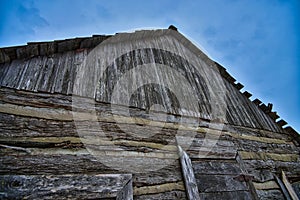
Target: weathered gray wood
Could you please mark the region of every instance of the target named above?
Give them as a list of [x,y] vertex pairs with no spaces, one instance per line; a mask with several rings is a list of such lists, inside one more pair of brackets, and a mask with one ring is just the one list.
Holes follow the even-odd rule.
[[6,73],[5,76],[2,81],[2,86],[4,86],[12,88],[16,88],[18,85],[18,80],[19,80],[21,75],[22,75],[24,65],[27,63],[22,60],[13,60],[10,64],[9,68]]
[[71,51],[75,49],[78,49],[80,47],[80,43],[82,40],[82,38],[76,38],[72,39],[68,39],[60,41],[57,41],[57,49],[58,53],[64,52]]
[[154,200],[163,199],[182,200],[186,200],[187,198],[185,192],[186,191],[182,191],[176,190],[177,191],[172,190],[174,191],[160,193],[152,194],[148,194],[144,195],[134,196],[134,199],[137,200]]
[[40,46],[40,54],[41,56],[54,54],[55,53],[57,52],[57,43],[55,42],[45,42],[43,43],[42,43],[38,46]]
[[189,156],[193,159],[197,158],[216,159],[235,159],[237,151],[237,149],[232,141],[226,140],[221,139],[223,138],[216,139],[200,138],[197,134],[195,138],[194,138],[192,143],[188,148],[187,152]]
[[23,47],[16,49],[17,58],[19,59],[31,57],[38,56],[39,54],[39,46],[36,44],[30,44],[28,45],[27,45]]
[[294,183],[293,181],[292,186],[295,192],[299,197],[300,195],[300,182],[298,181],[295,182]]
[[205,193],[201,193],[201,199],[208,200],[217,200],[224,199],[241,200],[252,200],[250,193],[246,191],[233,191],[229,192],[217,192]]
[[6,74],[10,67],[10,63],[3,63],[1,64],[0,65],[0,85],[4,85],[3,80],[5,78]]
[[249,173],[246,167],[244,162],[239,153],[238,152],[236,159],[236,161],[240,167],[240,168],[242,172],[239,176],[243,178],[247,185],[249,192],[251,195],[253,200],[258,200],[258,196],[256,190],[256,189],[253,182],[253,175]]
[[[44,155],[40,154],[36,155],[31,155],[25,152],[10,149],[10,156],[6,150],[7,153],[1,152],[1,156],[4,156],[0,160],[1,160],[0,169],[0,174],[21,174],[30,175],[33,171],[34,174],[43,175],[55,174],[60,175],[74,173],[74,174],[87,173],[95,173],[99,172],[104,173],[121,173],[118,171],[105,165],[90,154],[78,155],[59,154],[53,155]],[[179,162],[173,162],[175,163],[166,166],[159,170],[146,173],[146,172],[133,175],[133,185],[139,187],[151,185],[157,185],[170,182],[178,181],[182,181],[182,176],[180,172]],[[161,158],[159,162],[164,162]]]
[[192,150],[187,150],[188,155],[193,159],[201,158],[206,159],[226,159],[224,160],[231,159],[235,159],[237,151],[233,149],[230,147],[216,147],[210,148],[202,147],[200,148],[195,148]]
[[257,190],[257,194],[258,194],[260,200],[268,200],[273,199],[282,200],[286,200],[286,199],[280,190]]
[[37,91],[47,92],[51,92],[51,88],[54,80],[54,75],[57,67],[56,64],[57,60],[57,56],[55,55],[52,57],[44,57],[45,61],[42,67],[41,71],[39,75],[39,80],[40,80],[36,86],[37,87]]
[[112,36],[106,35],[108,36],[104,35],[93,35],[93,37],[87,38],[82,41],[80,45],[80,48],[93,48],[102,42],[106,39]]
[[74,93],[73,88],[74,90],[74,85],[77,74],[77,71],[79,66],[84,64],[84,60],[87,54],[87,52],[88,51],[84,50],[75,53],[74,58],[71,64],[69,82],[67,83],[68,85],[68,89],[66,93],[68,94],[72,94]]
[[127,182],[123,187],[121,190],[122,191],[119,191],[117,195],[116,200],[133,200],[133,192],[132,179],[131,177],[129,181],[127,181]]
[[193,161],[193,168],[195,172],[200,175],[200,174],[207,175],[220,175],[224,174],[231,175],[237,175],[241,173],[243,173],[242,172],[239,165],[234,161],[214,160],[199,160],[197,161]]
[[282,176],[282,180],[290,196],[293,200],[299,200],[299,199],[293,188],[289,182],[284,172],[283,170],[281,176]]
[[294,145],[290,143],[282,144],[274,144],[266,143],[255,141],[239,139],[240,140],[236,140],[239,145],[239,150],[242,150],[255,152],[258,148],[261,149],[262,152],[269,152],[283,154],[289,154],[296,153],[299,151]]
[[249,98],[253,95],[247,91],[245,91],[244,93],[243,91],[243,96],[244,94],[246,98]]
[[[67,96],[73,93],[94,98],[93,88],[100,81],[96,79],[99,65],[84,66],[84,64],[91,49],[80,49],[99,44],[104,38],[98,37],[33,44],[26,47],[6,49],[5,52],[13,59],[31,55],[31,51],[35,52],[39,49],[40,56],[14,61],[1,66],[0,71],[0,106],[1,110],[0,117],[0,174],[15,174],[31,176],[33,171],[38,175],[63,175],[67,173],[75,174],[118,173],[124,169],[122,165],[127,165],[132,169],[139,163],[141,171],[154,164],[163,167],[157,171],[133,174],[133,180],[135,199],[186,199],[180,165],[176,152],[175,139],[177,134],[190,135],[197,134],[187,153],[191,158],[199,189],[203,192],[200,197],[211,199],[246,199],[255,197],[249,185],[252,174],[257,184],[266,184],[274,179],[272,173],[282,169],[286,171],[289,179],[299,177],[300,170],[297,154],[300,150],[291,142],[294,138],[273,121],[275,116],[267,106],[258,107],[259,102],[250,102],[248,93],[242,94],[234,83],[234,79],[220,66],[216,68],[221,70],[222,77],[219,76],[214,63],[198,50],[191,46],[184,38],[179,40],[184,44],[175,45],[178,51],[186,56],[180,57],[159,46],[160,42],[167,47],[177,44],[179,35],[157,35],[150,33],[154,47],[143,49],[124,51],[128,47],[122,43],[116,43],[119,57],[115,60],[112,59],[96,93],[96,102],[91,98],[79,97],[74,105],[75,96]],[[139,88],[132,98],[130,104],[131,108],[119,105],[113,107],[119,113],[113,117],[110,103],[110,94],[116,81],[135,66],[151,63],[167,65],[186,78],[199,98],[199,117],[178,116],[179,105],[169,103],[176,99],[166,88],[147,86]],[[214,86],[225,83],[226,118],[223,132],[213,149],[203,145],[205,134],[211,131],[215,133],[211,121],[215,119],[211,113],[217,105],[213,105],[212,93],[218,93]],[[83,71],[89,79],[84,80],[89,84],[88,91],[81,93],[74,92],[73,83],[82,84],[74,79]],[[115,168],[110,168],[89,153],[84,147],[87,147],[105,157],[104,150],[110,161],[121,163]],[[83,131],[88,136],[98,135],[103,130],[106,134],[98,137],[102,143],[91,142],[86,146],[79,139],[77,131]],[[164,106],[168,112],[148,112],[147,108],[154,103],[158,103]],[[133,86],[141,80],[146,74],[131,74],[129,86]],[[242,167],[236,163],[237,151],[242,152],[246,159]],[[259,191],[262,198],[273,197],[278,191]],[[123,34],[124,38],[138,40],[145,37],[143,33],[135,35]],[[85,114],[75,125],[72,112]],[[96,111],[98,118],[97,127],[88,114]],[[178,85],[172,73],[165,73],[173,85]],[[120,119],[123,126],[121,130],[114,117]],[[292,154],[294,159],[285,159],[283,154]],[[156,78],[161,81],[165,74],[160,72]],[[98,63],[97,56],[91,60],[92,64]],[[127,192],[121,190],[119,200]],[[125,156],[135,156],[134,162]],[[184,125],[183,130],[179,130],[180,122]],[[212,92],[206,84],[212,85]],[[164,162],[174,161],[165,166]],[[161,148],[166,145],[170,145],[165,149]],[[128,118],[135,119],[131,123]],[[206,155],[205,159],[200,155]]]
[[[49,71],[45,66],[47,65],[42,64],[45,60],[46,64],[52,58],[38,57],[39,61],[34,65],[33,61],[38,58],[32,58],[31,63],[23,77],[31,76],[33,78],[26,78],[19,87],[29,90],[38,90],[50,92],[56,92],[60,93],[71,94],[71,90],[73,89],[73,80],[75,77],[76,71],[74,63],[75,53],[67,52],[60,54],[55,54],[59,56],[58,65],[53,65],[56,67],[48,67]],[[260,128],[264,127],[269,130],[273,130],[279,131],[277,125],[263,113],[261,117],[261,111],[254,112],[250,110],[259,109],[256,107],[253,108],[253,104],[234,88],[230,83],[227,88],[230,92],[228,98],[228,111],[227,116],[231,118],[227,120],[233,124],[245,126],[256,127]],[[207,88],[203,85],[206,81],[195,82],[195,77],[188,77],[188,78],[198,91],[205,92],[198,95],[202,100],[199,104],[202,118],[207,118],[211,109],[208,105],[210,97],[206,94]],[[151,62],[148,58],[149,54],[143,54],[146,52],[141,52],[141,56],[134,57],[131,59],[141,59],[145,62]],[[167,54],[162,56],[166,56],[165,62],[169,62],[170,66],[176,67],[176,63],[172,63]],[[189,70],[188,63],[183,63],[178,59],[178,63],[185,67],[184,70]],[[88,69],[83,69],[85,73],[90,73],[96,75],[92,69],[86,68]],[[163,99],[168,100],[168,95],[162,92]],[[16,81],[9,80],[10,87],[16,87],[12,84]],[[146,107],[148,105],[136,104],[137,107]],[[46,85],[53,83],[52,90]],[[132,61],[126,61],[124,68]],[[9,75],[14,77],[19,73],[14,73]],[[263,119],[262,122],[258,123],[258,118]],[[43,70],[38,70],[41,65]],[[107,102],[110,99],[104,98]],[[147,102],[145,101],[136,101],[139,102]],[[17,77],[18,81],[21,77]],[[39,85],[32,86],[37,83]],[[259,123],[263,123],[262,127]],[[55,76],[51,75],[49,74],[55,74]],[[145,96],[144,94],[139,96]],[[97,97],[96,99],[101,99]],[[245,103],[246,101],[250,102]],[[167,105],[169,104],[163,103]]]
[[44,198],[51,199],[63,198],[82,199],[82,198],[87,199],[93,198],[108,199],[116,198],[117,199],[132,200],[133,198],[131,179],[131,174],[103,174],[81,175],[69,175],[1,175],[0,178],[1,183],[0,190],[0,197],[3,198],[13,199],[18,198],[35,199],[39,198],[40,199]]
[[274,174],[275,179],[278,184],[280,187],[281,191],[283,194],[286,200],[291,200],[291,197],[289,193],[281,179],[276,175]]
[[71,75],[76,72],[76,66],[74,65],[75,53],[76,52],[70,52],[70,53],[66,58],[65,66],[66,66],[63,74],[62,89],[59,93],[68,94],[69,89],[74,83],[74,81],[75,80],[71,79],[75,77]]
[[195,173],[195,176],[197,181],[197,185],[199,189],[199,192],[220,192],[239,191],[247,191],[248,189],[246,183],[238,180],[235,175],[203,175]]
[[197,184],[194,173],[192,164],[190,159],[186,152],[179,146],[178,147],[178,152],[180,155],[180,161],[182,169],[183,176],[185,184],[186,191],[187,193],[188,199],[193,200],[200,200],[199,191],[197,185]]
[[244,160],[245,165],[247,169],[250,174],[254,175],[254,180],[258,182],[263,182],[268,181],[274,179],[272,173],[276,173],[278,171],[275,169],[280,169],[286,171],[286,173],[289,177],[293,178],[298,177],[300,176],[300,166],[299,162],[286,162],[269,160],[265,161],[259,160]]
[[0,62],[1,64],[6,63],[8,63],[10,60],[9,54],[8,56],[4,49],[0,49]]
[[69,57],[72,52],[65,52],[67,53],[62,53],[60,57],[59,58],[57,69],[57,71],[54,80],[54,85],[53,92],[58,93],[63,93],[62,91],[64,79],[64,74],[65,74],[67,67],[68,69],[67,61]]
[[39,75],[44,64],[43,57],[35,57],[30,60],[29,64],[24,73],[24,77],[20,83],[20,88],[26,90],[32,91],[36,91],[36,86],[38,83],[39,79]]

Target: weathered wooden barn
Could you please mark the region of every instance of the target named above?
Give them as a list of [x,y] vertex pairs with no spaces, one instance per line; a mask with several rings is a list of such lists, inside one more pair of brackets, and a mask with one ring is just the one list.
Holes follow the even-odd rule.
[[241,92],[243,85],[239,83],[221,66],[208,57],[173,27],[168,29],[139,31],[132,33],[120,33],[113,36],[95,35],[91,37],[44,42],[29,43],[24,46],[0,48],[0,199],[210,199],[299,199],[300,189],[299,134],[272,110],[272,104],[266,105],[259,100],[250,100],[251,95],[248,91]]

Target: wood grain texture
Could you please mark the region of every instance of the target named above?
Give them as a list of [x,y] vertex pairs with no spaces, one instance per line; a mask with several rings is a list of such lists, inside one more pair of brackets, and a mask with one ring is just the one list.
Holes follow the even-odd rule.
[[187,153],[179,146],[178,147],[178,151],[180,155],[180,159],[182,171],[184,179],[185,186],[187,195],[189,200],[200,200],[199,192],[196,181],[194,173],[192,164],[190,159]]
[[0,189],[0,198],[17,199],[34,199],[39,198],[54,199],[61,198],[84,199],[96,198],[99,199],[120,199],[133,200],[132,185],[127,186],[131,179],[131,175],[127,174],[104,174],[82,175],[77,175],[72,174],[68,175],[1,175],[0,180],[1,184]]

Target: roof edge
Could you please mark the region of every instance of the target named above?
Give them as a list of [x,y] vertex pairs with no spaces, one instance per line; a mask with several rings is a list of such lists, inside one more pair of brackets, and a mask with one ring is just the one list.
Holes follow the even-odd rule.
[[92,48],[96,46],[103,41],[112,35],[94,35],[91,37],[80,37],[62,40],[58,40],[43,42],[28,42],[27,45],[7,47],[0,48],[0,63],[10,62],[16,59],[22,59],[31,58],[35,56],[40,56],[51,55],[56,53],[60,53],[79,49]]

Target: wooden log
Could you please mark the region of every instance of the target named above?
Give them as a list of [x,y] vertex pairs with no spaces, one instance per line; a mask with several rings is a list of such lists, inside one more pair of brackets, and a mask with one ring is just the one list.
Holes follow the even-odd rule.
[[256,141],[241,139],[236,139],[236,141],[239,145],[239,150],[243,151],[254,152],[258,150],[256,149],[260,149],[261,152],[271,153],[284,154],[297,154],[298,150],[294,144],[289,142],[281,144],[268,143]]
[[273,174],[278,172],[278,169],[286,171],[287,174],[289,178],[296,178],[300,176],[300,166],[299,162],[288,162],[269,160],[265,161],[261,160],[244,160],[245,165],[248,172],[254,176],[254,181],[259,182],[264,182],[269,181],[274,179]]
[[273,189],[271,190],[257,190],[257,193],[260,200],[279,199],[282,200],[286,200],[286,199],[282,192],[278,189]]
[[299,160],[299,155],[297,154],[283,154],[271,153],[259,152],[255,152],[239,151],[240,156],[241,154],[242,159],[247,160],[251,159],[264,160],[284,161],[287,162],[298,162]]
[[224,192],[209,192],[201,193],[200,196],[201,199],[217,200],[224,199],[231,199],[248,200],[252,200],[251,195],[248,191],[229,191]]
[[193,168],[195,172],[200,175],[223,175],[221,174],[234,175],[241,174],[242,172],[239,165],[234,161],[228,160],[193,160]]
[[253,183],[256,190],[265,190],[276,189],[280,189],[278,185],[275,181],[269,181],[261,183],[253,182]]
[[70,175],[1,175],[0,178],[1,183],[0,190],[0,197],[12,199],[18,198],[35,199],[40,198],[55,199],[65,197],[78,199],[85,198],[114,199],[112,198],[121,199],[132,200],[133,198],[131,179],[132,178],[130,174],[104,174],[82,175],[68,174]]
[[[10,155],[6,150],[6,154],[2,150],[1,156],[4,156],[0,160],[1,160],[0,169],[0,174],[12,174],[29,175],[33,173],[39,175],[49,175],[54,174],[59,175],[70,174],[70,173],[74,174],[97,173],[97,172],[106,173],[126,173],[126,171],[122,171],[122,169],[119,171],[103,164],[100,159],[99,161],[93,156],[89,154],[78,155],[62,154],[51,155],[47,154],[31,155],[25,152],[10,149]],[[177,182],[182,181],[182,176],[180,168],[179,161],[175,160],[174,162],[170,162],[170,164],[165,166],[160,169],[155,171],[138,173],[133,175],[133,185],[136,187],[140,187],[163,184],[173,182]],[[159,158],[159,162],[163,162],[165,161]]]
[[143,199],[152,200],[164,199],[181,200],[185,200],[187,199],[185,191],[175,190],[167,192],[162,192],[154,194],[147,194],[143,195],[135,196],[134,197],[135,200],[145,200]]
[[224,192],[245,191],[249,190],[245,182],[242,182],[236,179],[235,180],[236,175],[202,175],[195,173],[195,176],[199,190],[199,192]]
[[206,147],[202,147],[200,148],[193,148],[193,150],[188,150],[187,152],[191,159],[200,159],[198,158],[205,159],[226,159],[224,160],[231,159],[235,159],[236,157],[237,151],[236,151],[230,147],[229,148],[213,147],[215,148]]

